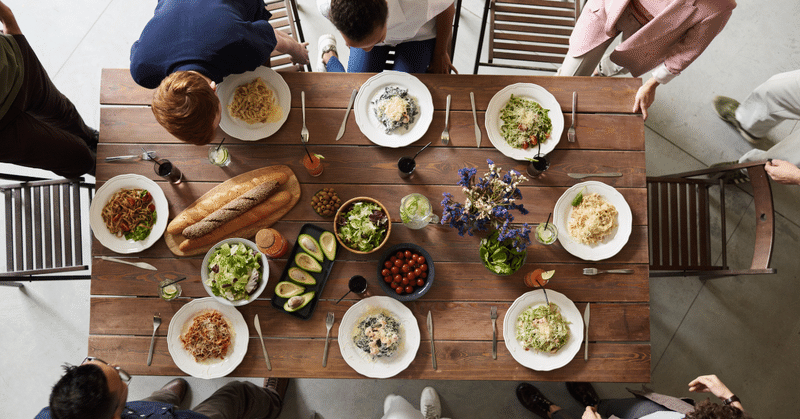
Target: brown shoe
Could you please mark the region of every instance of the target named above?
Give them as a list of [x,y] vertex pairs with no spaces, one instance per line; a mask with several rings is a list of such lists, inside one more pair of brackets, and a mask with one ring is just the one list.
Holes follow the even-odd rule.
[[175,378],[163,386],[161,390],[167,391],[176,395],[179,400],[178,404],[182,404],[188,388],[188,383],[185,379],[181,378]]
[[279,397],[282,403],[284,401],[289,382],[289,378],[279,378],[271,377],[269,378],[265,378],[264,383],[264,387],[276,393]]

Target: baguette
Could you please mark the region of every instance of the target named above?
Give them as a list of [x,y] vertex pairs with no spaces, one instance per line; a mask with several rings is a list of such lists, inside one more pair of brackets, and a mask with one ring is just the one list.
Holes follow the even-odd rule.
[[221,188],[217,190],[212,189],[213,193],[208,193],[195,202],[175,217],[167,226],[167,232],[171,234],[181,234],[187,227],[200,221],[214,212],[255,187],[265,182],[272,181],[276,181],[280,185],[286,184],[290,176],[284,172],[275,172],[256,177],[244,182]]
[[179,248],[181,252],[187,252],[202,247],[212,245],[219,241],[230,236],[237,231],[245,228],[267,217],[278,209],[290,203],[293,195],[287,191],[280,191],[268,199],[241,215],[217,228],[210,233],[195,239],[187,239],[180,243]]
[[197,238],[213,231],[214,229],[244,213],[266,199],[276,191],[279,186],[277,181],[267,181],[249,191],[225,205],[200,221],[184,229],[182,235],[189,239]]

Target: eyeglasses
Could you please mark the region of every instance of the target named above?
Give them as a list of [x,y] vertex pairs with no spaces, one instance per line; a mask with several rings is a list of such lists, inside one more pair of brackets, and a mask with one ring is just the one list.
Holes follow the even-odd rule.
[[92,356],[88,356],[82,361],[81,365],[91,361],[95,361],[100,362],[107,365],[115,370],[119,374],[121,381],[127,384],[131,381],[132,377],[129,373],[122,369],[118,366],[112,365],[105,361],[101,359]]

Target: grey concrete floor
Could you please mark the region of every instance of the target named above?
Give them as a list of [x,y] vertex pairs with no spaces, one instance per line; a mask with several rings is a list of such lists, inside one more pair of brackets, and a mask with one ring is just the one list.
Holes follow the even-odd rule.
[[[800,188],[774,185],[777,235],[773,264],[780,272],[774,276],[730,277],[703,282],[693,278],[651,280],[652,387],[664,393],[703,399],[707,396],[688,393],[687,383],[698,375],[716,373],[736,393],[754,416],[765,419],[793,417],[800,366],[800,320],[797,245],[800,234]],[[751,147],[715,115],[710,99],[719,94],[741,99],[773,74],[800,68],[800,37],[795,27],[800,5],[795,0],[751,1],[740,1],[727,26],[700,58],[672,83],[658,88],[657,99],[646,122],[647,170],[651,176],[704,167],[716,162],[735,160]],[[60,377],[62,363],[77,363],[86,355],[89,318],[89,281],[29,284],[23,289],[0,287],[0,406],[0,416],[11,419],[30,418],[46,405],[52,384]],[[100,68],[127,68],[130,46],[152,14],[156,1],[98,0],[69,0],[58,2],[33,2],[26,0],[3,0],[15,13],[22,29],[57,86],[72,99],[90,126],[98,126]],[[323,418],[380,418],[383,398],[390,393],[401,394],[417,405],[422,387],[432,384],[440,393],[446,416],[456,418],[528,418],[533,416],[519,405],[514,394],[515,382],[299,379],[291,381],[282,418],[306,418],[313,409]],[[740,265],[752,254],[752,196],[734,188],[729,193],[729,259]],[[483,5],[482,0],[465,0],[454,63],[462,73],[471,73]],[[332,25],[318,16],[314,0],[298,0],[311,55],[316,56],[316,39],[324,32],[336,33]],[[129,400],[143,398],[171,378],[138,376],[131,382]],[[192,390],[187,406],[196,404],[233,377],[208,381],[190,378]],[[577,408],[561,383],[540,383],[541,390],[561,406]],[[597,384],[601,397],[623,397],[625,384]],[[795,123],[784,123],[770,133],[773,143],[798,127]],[[1,170],[20,170],[3,164]]]

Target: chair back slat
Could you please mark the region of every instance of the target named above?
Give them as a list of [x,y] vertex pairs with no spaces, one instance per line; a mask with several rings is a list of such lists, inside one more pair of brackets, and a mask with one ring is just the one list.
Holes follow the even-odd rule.
[[51,187],[42,187],[43,199],[43,207],[44,213],[43,224],[45,233],[42,236],[42,242],[44,250],[43,255],[44,262],[43,267],[46,268],[52,268],[53,266],[54,255],[53,244],[54,239],[53,236],[53,205],[51,191]]
[[679,221],[675,229],[679,235],[679,240],[680,244],[678,248],[681,264],[691,265],[689,258],[689,241],[688,228],[689,224],[688,191],[688,185],[683,183],[677,185],[678,217]]
[[755,249],[751,265],[751,269],[764,269],[769,267],[773,250],[774,242],[774,211],[770,183],[763,166],[748,167],[748,176],[750,177],[754,193],[754,202],[756,217],[756,228]]
[[[299,16],[296,12],[296,6],[293,0],[264,0],[265,7],[271,14],[269,22],[275,31],[281,31],[296,41],[301,43],[305,42],[299,20]],[[273,51],[270,57],[269,66],[277,71],[302,71],[306,70],[311,71],[310,63],[306,66],[299,65],[291,63],[291,56],[277,51]]]

